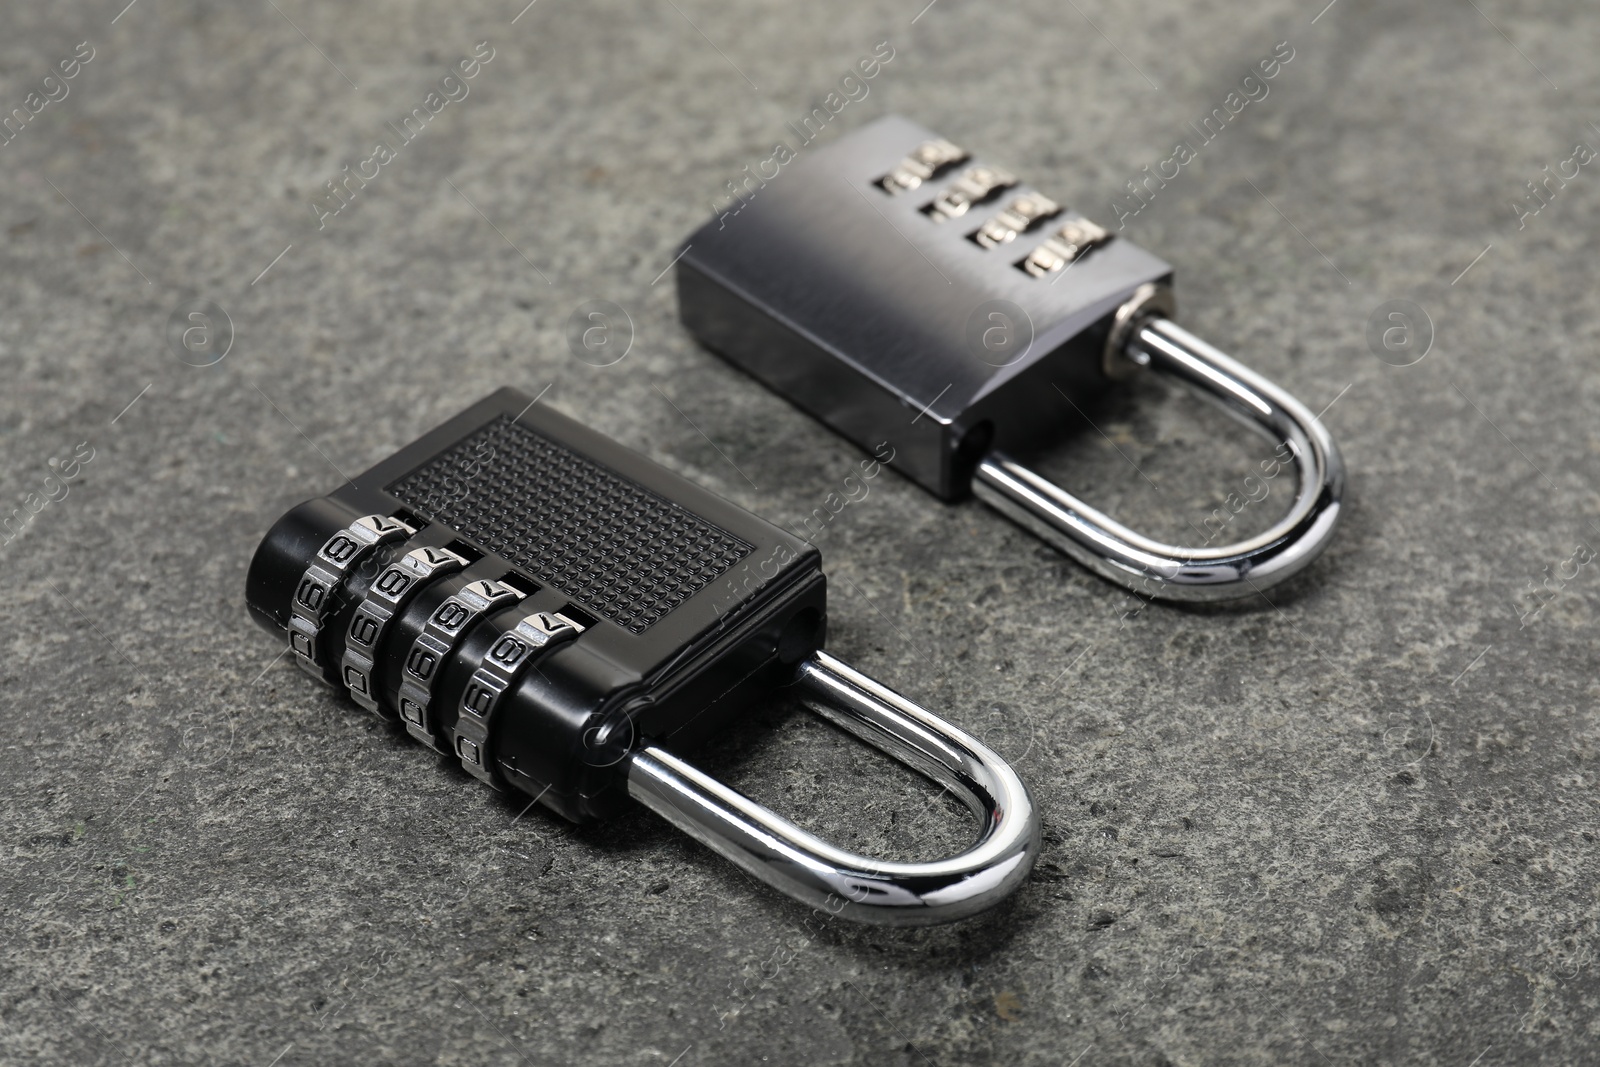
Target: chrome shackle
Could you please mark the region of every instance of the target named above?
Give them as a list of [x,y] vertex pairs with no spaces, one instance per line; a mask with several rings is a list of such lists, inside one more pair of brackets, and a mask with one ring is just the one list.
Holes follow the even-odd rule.
[[836,898],[843,903],[828,910],[857,921],[896,926],[926,925],[959,919],[991,907],[1018,886],[1032,867],[1039,848],[1040,819],[1027,790],[1010,765],[981,742],[823,651],[799,665],[796,682],[803,702],[811,710],[960,796],[981,822],[976,841],[957,856],[923,862],[890,862],[857,855],[829,844],[661,748],[646,746],[631,753],[626,771],[630,796],[757,878],[796,900],[819,907]]
[[1158,304],[1170,308],[1167,292],[1148,285],[1119,314],[1106,348],[1107,372],[1119,378],[1143,368],[1180,384],[1273,441],[1289,447],[1297,477],[1295,496],[1287,514],[1266,531],[1236,543],[1190,547],[1165,544],[1130,529],[1001,452],[991,452],[978,463],[972,487],[975,496],[1099,575],[1154,598],[1195,602],[1223,601],[1257,594],[1298,573],[1324,550],[1339,523],[1345,476],[1341,453],[1320,421],[1295,397],[1154,310]]

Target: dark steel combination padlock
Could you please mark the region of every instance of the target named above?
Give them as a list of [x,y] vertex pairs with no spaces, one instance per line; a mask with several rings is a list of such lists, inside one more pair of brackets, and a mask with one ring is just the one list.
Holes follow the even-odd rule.
[[[294,507],[271,528],[253,558],[247,581],[247,605],[258,623],[286,637],[297,663],[494,787],[521,791],[575,822],[611,815],[630,796],[782,892],[813,905],[840,897],[839,913],[872,923],[917,924],[957,919],[991,906],[1021,883],[1036,857],[1040,823],[1026,789],[1011,768],[986,746],[821,650],[826,628],[826,584],[816,548],[514,390],[504,388],[330,494]],[[791,683],[809,708],[962,796],[983,822],[976,843],[956,857],[923,863],[879,862],[831,846],[703,773],[668,750],[684,751]]]
[[[1338,523],[1344,478],[1340,455],[1321,423],[1293,397],[1172,322],[1171,266],[1067,208],[1006,171],[902,118],[890,116],[850,133],[770,176],[747,182],[736,204],[690,237],[676,264],[682,321],[702,342],[863,448],[892,447],[892,465],[948,502],[973,494],[1104,577],[1169,600],[1219,600],[1249,595],[1294,575],[1322,551]],[[1155,541],[1121,525],[1017,462],[1009,453],[1043,444],[1096,393],[1144,367],[1177,380],[1267,435],[1299,472],[1296,494],[1287,516],[1259,535],[1234,544],[1181,547]]]

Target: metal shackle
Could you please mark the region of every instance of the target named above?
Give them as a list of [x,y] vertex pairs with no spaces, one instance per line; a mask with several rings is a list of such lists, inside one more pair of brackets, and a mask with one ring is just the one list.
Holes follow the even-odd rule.
[[1107,370],[1118,377],[1142,367],[1181,384],[1246,425],[1290,449],[1297,476],[1296,493],[1288,513],[1268,530],[1244,540],[1219,546],[1184,547],[1162,543],[1128,528],[1001,452],[992,452],[978,464],[973,483],[973,495],[1101,576],[1156,599],[1195,602],[1227,601],[1261,592],[1301,571],[1325,549],[1339,521],[1345,477],[1341,453],[1317,417],[1287,392],[1176,324],[1161,311],[1170,309],[1170,291],[1147,285],[1119,312],[1107,344]]
[[1040,819],[1024,784],[1008,764],[981,742],[823,651],[799,665],[796,681],[806,707],[960,796],[982,823],[976,841],[959,855],[927,862],[889,862],[857,855],[827,843],[663,749],[646,745],[626,757],[629,795],[749,873],[796,900],[819,907],[836,897],[844,903],[828,910],[857,921],[896,926],[926,925],[964,918],[997,904],[1028,875],[1039,850]]

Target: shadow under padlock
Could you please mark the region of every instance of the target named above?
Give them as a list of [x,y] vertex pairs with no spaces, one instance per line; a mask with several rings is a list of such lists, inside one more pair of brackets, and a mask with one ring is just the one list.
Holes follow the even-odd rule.
[[[575,822],[603,818],[635,799],[753,875],[798,900],[866,922],[911,926],[958,919],[992,907],[1023,882],[1039,850],[1040,819],[1022,782],[1006,762],[979,741],[825,652],[826,584],[816,548],[515,391],[505,388],[334,491],[293,508],[270,529],[251,562],[245,599],[257,622],[288,639],[296,663],[496,789],[516,789]],[[876,860],[833,846],[706,774],[681,756],[783,687],[814,713],[954,792],[979,820],[976,840],[954,856],[920,863]]]
[[[1219,601],[1254,595],[1300,572],[1327,546],[1341,515],[1344,472],[1340,454],[1319,419],[1288,393],[1176,324],[1170,265],[912,122],[890,115],[816,150],[768,184],[733,218],[714,220],[689,237],[676,266],[681,318],[701,342],[865,449],[892,444],[894,467],[947,502],[976,497],[1090,569],[1146,596],[1179,601]],[[1183,386],[1274,443],[1295,475],[1288,512],[1260,533],[1219,543],[1166,543],[1131,529],[1032,470],[1015,456],[1059,437],[1068,411],[1082,412],[1107,388],[1146,371]]]

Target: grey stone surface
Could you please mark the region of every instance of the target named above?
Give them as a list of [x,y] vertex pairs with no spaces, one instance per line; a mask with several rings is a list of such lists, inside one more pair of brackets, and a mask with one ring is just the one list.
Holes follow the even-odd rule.
[[[870,4],[536,3],[334,5],[118,1],[8,6],[0,39],[0,105],[9,113],[82,40],[95,56],[1,151],[0,514],[9,514],[80,441],[94,450],[69,489],[4,547],[0,1060],[12,1063],[466,1064],[1566,1064],[1599,1060],[1596,607],[1600,567],[1584,566],[1525,626],[1518,595],[1600,538],[1593,252],[1600,177],[1587,166],[1521,227],[1511,203],[1597,133],[1599,17],[1582,3],[1285,3]],[[691,342],[676,323],[668,262],[728,179],[759,158],[859,58],[887,39],[896,55],[838,127],[895,110],[993,154],[1096,218],[1283,40],[1295,58],[1125,229],[1176,265],[1185,323],[1326,410],[1351,468],[1348,523],[1321,563],[1267,601],[1205,611],[1139,606],[974,503],[952,508],[887,475],[820,540],[833,584],[832,650],[991,740],[1027,776],[1049,823],[1038,871],[1009,905],[977,921],[912,933],[820,925],[645,813],[579,829],[493,796],[304,678],[242,610],[244,567],[270,521],[503,383],[519,386],[791,529],[853,467],[855,451]],[[702,758],[736,783],[855,847],[926,854],[967,831],[929,788],[802,714],[774,707]],[[1227,424],[1148,383],[1116,399],[1044,461],[1095,503],[1172,534],[1210,514],[1263,454]],[[321,232],[309,205],[482,40],[494,50],[478,77]],[[627,359],[599,370],[568,353],[565,317],[591,298],[621,303],[636,329]],[[189,294],[224,307],[236,336],[220,364],[187,367],[168,345],[167,316]],[[1392,367],[1368,350],[1368,315],[1399,298],[1425,307],[1437,336],[1421,363]],[[1268,521],[1279,489],[1238,523]]]

